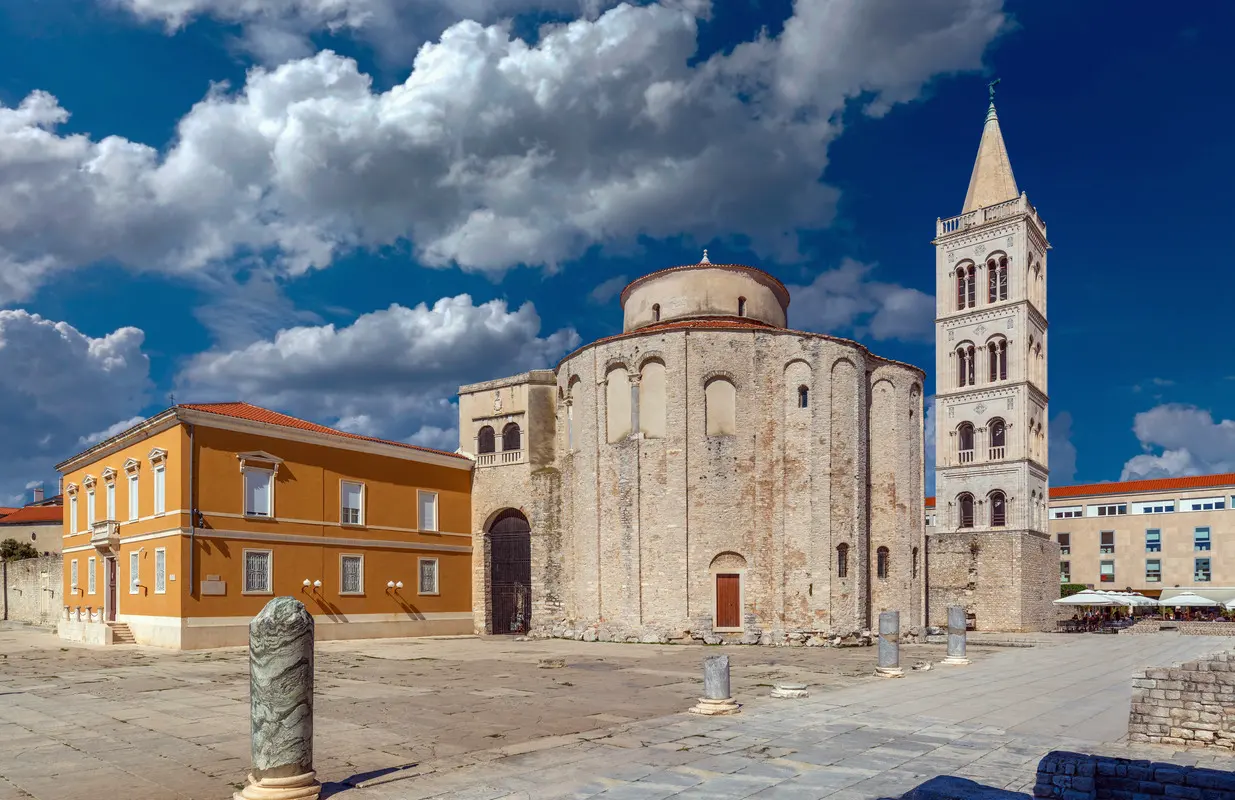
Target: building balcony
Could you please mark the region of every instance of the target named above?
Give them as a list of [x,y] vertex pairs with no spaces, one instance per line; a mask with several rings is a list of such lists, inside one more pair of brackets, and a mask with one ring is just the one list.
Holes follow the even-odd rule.
[[962,450],[958,451],[958,463],[965,464],[972,463],[974,459],[974,452],[971,448],[970,450]]
[[119,524],[113,520],[104,520],[94,522],[91,527],[91,536],[90,543],[102,554],[119,553]]
[[1029,215],[1045,231],[1045,225],[1034,208],[1023,195],[1006,202],[983,208],[950,218],[937,220],[937,236],[954,233],[1024,213]]
[[477,467],[489,467],[523,463],[525,459],[525,450],[516,450],[485,453],[478,454],[476,458]]
[[989,453],[989,459],[993,461],[1003,460],[1005,456],[1005,446],[991,446]]

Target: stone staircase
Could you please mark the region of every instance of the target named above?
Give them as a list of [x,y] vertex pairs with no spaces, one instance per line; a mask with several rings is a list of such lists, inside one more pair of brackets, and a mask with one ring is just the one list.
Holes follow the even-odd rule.
[[111,622],[106,623],[112,632],[111,644],[136,644],[136,641],[127,623]]

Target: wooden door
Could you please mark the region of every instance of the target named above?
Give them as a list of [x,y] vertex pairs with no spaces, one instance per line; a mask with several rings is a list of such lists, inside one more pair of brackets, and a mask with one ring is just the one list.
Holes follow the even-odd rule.
[[117,559],[108,557],[104,559],[105,567],[105,600],[106,604],[105,621],[115,621],[116,615],[117,593]]
[[740,574],[717,574],[716,579],[716,615],[714,627],[719,628],[741,628],[740,581]]

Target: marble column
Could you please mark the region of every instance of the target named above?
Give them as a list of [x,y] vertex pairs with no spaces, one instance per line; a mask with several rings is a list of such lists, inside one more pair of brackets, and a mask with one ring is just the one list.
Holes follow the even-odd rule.
[[940,663],[952,665],[965,665],[971,663],[966,657],[967,631],[967,625],[966,612],[963,606],[953,605],[948,607],[947,657]]
[[693,713],[708,715],[721,715],[737,713],[741,707],[731,698],[729,658],[726,654],[704,657],[704,697],[700,698],[697,705],[688,710]]
[[882,611],[879,616],[878,649],[878,659],[876,671],[876,675],[882,677],[902,677],[904,673],[899,664],[899,611]]
[[252,767],[244,790],[233,795],[234,800],[317,800],[322,789],[313,768],[314,620],[304,605],[292,597],[279,597],[270,601],[250,624],[251,740]]

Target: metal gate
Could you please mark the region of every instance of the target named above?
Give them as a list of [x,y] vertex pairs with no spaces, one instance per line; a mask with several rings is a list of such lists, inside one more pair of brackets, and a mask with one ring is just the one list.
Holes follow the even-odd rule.
[[530,526],[523,514],[516,510],[509,509],[500,513],[491,526],[489,531],[490,553],[490,595],[492,611],[491,634],[522,634],[528,631],[530,619],[531,593],[531,565]]

